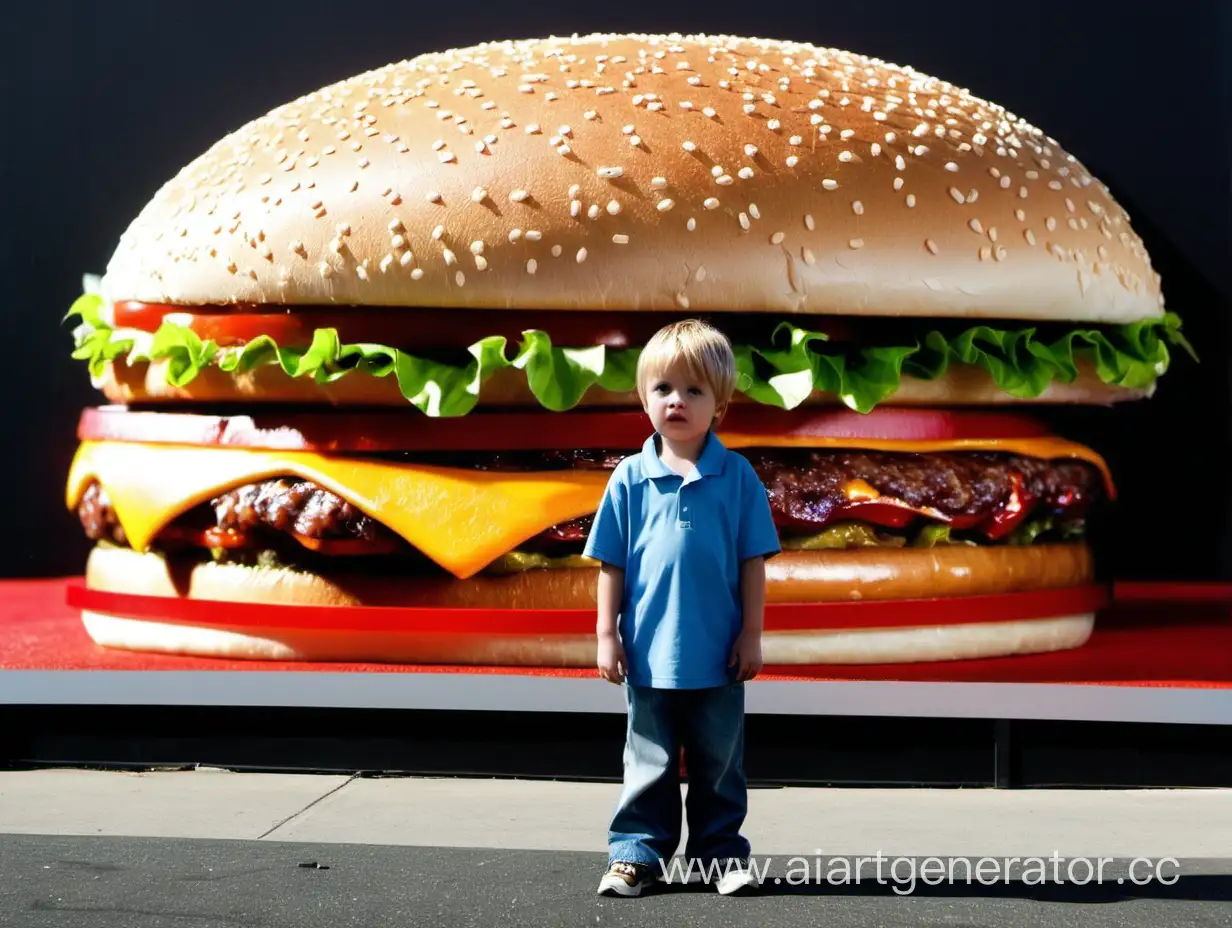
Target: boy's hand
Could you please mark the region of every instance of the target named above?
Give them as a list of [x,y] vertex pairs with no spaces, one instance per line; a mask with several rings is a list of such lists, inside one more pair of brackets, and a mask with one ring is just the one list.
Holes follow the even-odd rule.
[[761,670],[763,666],[761,635],[741,633],[734,644],[727,666],[736,668],[736,682],[742,682],[753,679]]
[[620,684],[624,681],[627,668],[625,652],[622,644],[617,635],[611,634],[604,634],[599,636],[597,654],[597,664],[600,676],[605,680],[614,684]]

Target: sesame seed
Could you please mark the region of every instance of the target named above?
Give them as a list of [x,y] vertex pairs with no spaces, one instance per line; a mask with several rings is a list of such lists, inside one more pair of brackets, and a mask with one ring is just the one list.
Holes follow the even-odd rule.
[[524,130],[525,134],[532,135],[537,134],[541,134],[541,128],[537,123],[533,123],[526,126]]
[[391,240],[391,246],[396,249],[399,249],[404,247],[406,243],[404,236],[400,235],[394,235]]
[[477,203],[481,203],[488,198],[489,194],[485,188],[481,187],[474,187],[471,197],[473,202]]
[[804,247],[801,253],[804,261],[807,265],[812,266],[816,264],[816,259],[814,254],[810,248]]
[[616,166],[607,166],[598,168],[596,173],[601,177],[607,179],[614,179],[623,176],[623,168]]
[[770,243],[774,245],[778,245],[785,241],[786,234],[780,231],[774,233],[770,238]]
[[414,259],[413,253],[406,251],[400,256],[399,263],[404,267],[409,266]]
[[622,209],[621,205],[618,201],[613,199],[607,204],[606,209],[610,215],[618,215]]
[[696,151],[696,144],[689,140],[687,140],[682,143],[682,149],[687,152],[692,152]]
[[456,274],[455,277],[456,282],[459,287],[464,286],[466,280],[465,275],[463,271],[459,270]]
[[333,276],[333,270],[331,266],[325,262],[322,262],[317,266],[321,277],[328,279]]
[[539,242],[542,238],[542,232],[537,230],[526,230],[525,236],[528,241]]
[[1021,222],[1025,221],[1026,215],[1025,211],[1018,207],[1015,211],[1015,217]]
[[994,225],[987,230],[987,234],[989,238],[993,243],[997,243],[998,234],[997,229]]
[[410,275],[413,280],[419,280],[423,278],[425,274],[422,268],[417,267],[411,271],[411,275]]
[[980,261],[986,261],[992,258],[992,250],[989,246],[984,246],[979,249],[978,255]]
[[475,255],[474,259],[476,268],[477,270],[482,271],[487,269],[488,265],[487,259],[481,255]]
[[758,153],[758,149],[756,145],[752,144],[746,144],[744,147],[744,151],[746,156],[752,158]]
[[934,255],[939,254],[939,248],[935,241],[931,239],[925,239],[925,245],[928,251]]
[[786,166],[790,168],[794,168],[797,164],[799,160],[797,156],[791,155],[786,158],[785,161]]
[[529,193],[523,189],[513,189],[509,195],[509,199],[513,202],[522,202],[529,198]]
[[839,161],[844,163],[849,162],[853,160],[853,154],[848,151],[844,151],[839,153]]
[[674,199],[666,198],[659,201],[657,205],[658,211],[663,212],[671,210],[674,206]]
[[982,234],[983,230],[982,225],[978,218],[973,218],[968,221],[968,225],[971,230],[977,234]]
[[750,203],[748,209],[749,214],[753,219],[758,220],[761,218],[760,210],[755,203]]
[[823,179],[822,184],[823,188],[827,190],[835,190],[838,186],[838,182],[835,180],[827,178],[828,179]]
[[713,197],[705,198],[703,205],[706,209],[711,210],[718,208],[720,204],[719,200]]
[[692,217],[690,217],[686,224],[687,231],[691,232],[696,229],[696,220]]
[[653,189],[664,189],[667,185],[667,181],[665,177],[657,176],[652,178],[650,185]]
[[443,249],[443,256],[446,264],[451,266],[456,263],[456,256],[452,250],[447,247]]
[[731,176],[726,174],[723,174],[714,179],[717,184],[726,186],[732,184],[733,180]]
[[592,204],[588,210],[588,217],[592,220],[596,219],[600,216],[602,211],[597,204]]
[[960,191],[955,187],[950,187],[949,192],[952,198],[960,205],[965,203],[965,198],[961,191]]
[[484,252],[485,245],[482,240],[476,240],[470,244],[470,250],[473,255],[480,255]]
[[622,245],[629,243],[629,236],[626,234],[613,234],[612,239],[613,243]]
[[898,171],[904,171],[906,166],[905,159],[901,155],[896,155],[895,160],[895,166]]
[[802,145],[803,139],[800,135],[794,135],[789,138],[789,144],[793,146],[797,146]]
[[772,131],[778,131],[781,127],[781,123],[779,119],[775,118],[767,121],[767,127]]
[[952,172],[957,172],[959,169],[958,165],[954,162],[950,161],[946,162],[944,166],[945,170]]
[[688,310],[690,305],[688,298],[683,292],[678,292],[676,295],[676,303],[683,309]]
[[861,249],[864,245],[864,240],[861,238],[854,238],[849,240],[849,247],[853,249]]
[[451,163],[456,161],[456,156],[450,152],[441,152],[439,155],[439,160],[443,163]]
[[577,251],[576,257],[576,262],[579,264],[583,263],[586,259],[587,255],[587,250],[584,246]]
[[361,264],[356,267],[356,275],[359,279],[364,280],[368,280],[369,276],[366,268]]
[[582,204],[580,200],[575,199],[570,202],[570,215],[572,218],[576,218],[580,215]]
[[526,272],[531,275],[535,274],[537,270],[537,261],[533,258],[526,261]]
[[742,228],[746,231],[750,230],[751,224],[748,215],[743,211],[739,213],[739,222]]
[[1046,227],[1048,231],[1055,231],[1056,227],[1056,221],[1054,217],[1047,217],[1045,223]]
[[386,273],[394,260],[394,255],[387,255],[380,260],[379,266],[382,273]]
[[910,193],[906,195],[905,200],[906,205],[910,208],[914,208],[916,204],[916,196]]
[[563,246],[558,244],[552,246],[551,250],[551,254],[555,257],[560,257],[563,252]]

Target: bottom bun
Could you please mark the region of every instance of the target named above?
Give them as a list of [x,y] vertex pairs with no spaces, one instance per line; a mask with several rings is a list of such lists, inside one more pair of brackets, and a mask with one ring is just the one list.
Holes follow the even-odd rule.
[[[595,640],[592,634],[497,634],[338,630],[228,625],[225,603],[332,606],[392,606],[499,609],[594,609],[597,569],[527,571],[507,577],[415,578],[353,574],[322,575],[285,569],[208,563],[182,563],[121,548],[99,546],[90,556],[85,580],[89,590],[219,602],[217,622],[208,625],[126,618],[91,609],[82,614],[88,632],[100,646],[229,658],[308,661],[358,661],[525,666],[594,666]],[[784,553],[767,562],[768,603],[840,602],[972,596],[1085,586],[1093,578],[1092,561],[1087,545],[1077,543],[1018,547],[947,546],[928,549],[864,549]],[[1082,614],[987,622],[969,614],[961,624],[779,631],[767,631],[762,640],[766,664],[891,663],[963,659],[1033,653],[1078,647],[1090,636],[1094,615]]]
[[[593,609],[596,605],[598,568],[529,570],[502,576],[479,575],[463,581],[444,575],[421,577],[351,573],[318,574],[285,568],[263,568],[207,562],[184,563],[123,548],[98,546],[90,555],[86,575],[87,587],[110,592],[236,602],[336,606],[388,606],[509,609]],[[787,551],[767,561],[767,603],[795,603],[912,599],[983,595],[1080,586],[1093,580],[1093,564],[1089,548],[1083,542],[1051,545],[983,547],[953,545],[928,548],[863,548],[844,550]]]
[[[368,633],[273,628],[236,630],[198,627],[118,617],[84,610],[82,619],[91,638],[101,646],[130,650],[224,658],[286,661],[347,662],[562,667],[594,667],[596,655],[594,635],[463,635]],[[1094,614],[1028,620],[869,630],[766,632],[763,636],[763,657],[766,665],[867,664],[926,662],[1030,654],[1078,647],[1086,642],[1093,628]]]

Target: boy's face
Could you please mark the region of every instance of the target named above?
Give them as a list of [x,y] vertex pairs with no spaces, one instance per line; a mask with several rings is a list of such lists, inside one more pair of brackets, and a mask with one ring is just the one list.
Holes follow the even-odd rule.
[[687,442],[703,436],[723,410],[717,408],[715,394],[706,380],[693,375],[684,364],[679,363],[652,375],[646,382],[646,410],[656,431],[662,435],[675,441]]

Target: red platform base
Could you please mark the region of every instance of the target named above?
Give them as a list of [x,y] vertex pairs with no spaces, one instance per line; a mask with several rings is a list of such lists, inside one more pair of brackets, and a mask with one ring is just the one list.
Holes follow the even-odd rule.
[[[1101,612],[1091,639],[1084,647],[1068,651],[1017,657],[915,664],[794,666],[766,668],[759,680],[835,680],[1014,683],[1059,683],[1232,689],[1232,588],[1221,585],[1128,584],[1115,588],[1113,605]],[[76,610],[66,604],[66,589],[75,579],[6,581],[0,584],[0,670],[66,670],[324,671],[328,672],[510,674],[556,677],[590,677],[594,670],[581,669],[234,661],[119,651],[99,647],[87,636]]]

